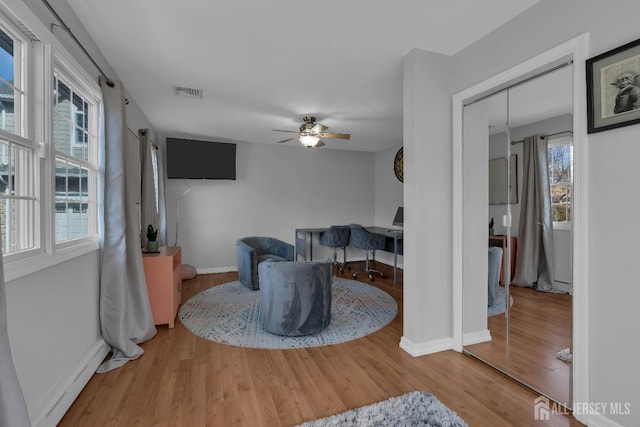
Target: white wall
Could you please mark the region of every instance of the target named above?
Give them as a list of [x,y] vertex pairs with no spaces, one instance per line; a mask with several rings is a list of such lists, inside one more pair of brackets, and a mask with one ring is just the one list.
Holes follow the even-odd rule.
[[415,356],[452,347],[452,289],[451,285],[452,277],[452,189],[451,170],[452,166],[451,133],[451,93],[449,89],[450,59],[445,56],[414,49],[404,57],[403,129],[404,135],[404,170],[405,174],[404,193],[405,218],[404,251],[404,325],[401,347]]
[[[72,382],[103,344],[100,331],[98,305],[98,272],[99,255],[98,251],[6,283],[8,327],[12,355],[33,425],[55,425],[56,420],[47,422],[47,412],[52,409]],[[86,379],[94,372],[90,371]]]
[[[307,149],[301,146],[237,143],[237,180],[167,180],[167,201],[169,241],[172,245],[175,241],[176,199],[190,186],[191,191],[179,201],[180,217],[178,244],[182,246],[184,263],[192,264],[200,271],[218,271],[237,268],[235,241],[239,238],[254,235],[267,235],[294,244],[295,229],[355,223],[370,225],[374,224],[375,178],[375,155],[371,153],[324,149]],[[317,246],[317,239],[314,248],[314,259],[333,256],[330,249]],[[348,258],[362,258],[364,254],[353,248],[348,248]]]
[[[640,179],[640,169],[637,165],[640,154],[640,126],[635,125],[590,135],[585,143],[589,145],[589,202],[588,223],[590,259],[588,265],[589,291],[589,398],[591,402],[630,402],[632,414],[606,414],[592,417],[603,425],[640,426],[640,396],[637,392],[637,378],[640,371],[640,342],[637,338],[637,303],[640,299],[640,291],[633,266],[640,257],[640,228],[636,218],[640,209],[640,199],[632,196]],[[434,79],[454,94],[586,32],[590,33],[590,57],[636,39],[640,36],[637,21],[640,5],[637,1],[600,2],[593,0],[542,0],[534,6],[451,59],[449,65],[453,80],[435,74],[429,63],[413,64],[412,74]],[[442,308],[430,311],[431,297],[417,290],[432,285],[410,271],[412,265],[424,264],[427,254],[423,251],[412,251],[406,260],[405,281],[405,333],[424,340],[445,335],[443,326],[453,314],[447,297],[440,299]],[[419,151],[417,141],[424,133],[420,126],[407,126],[407,118],[421,114],[440,118],[429,122],[429,135],[445,136],[451,125],[450,104],[437,97],[428,98],[426,92],[421,106],[407,100],[407,90],[412,88],[413,82],[405,78],[405,151],[415,153],[415,164],[433,163],[434,156],[444,165],[450,164],[450,153]],[[434,184],[432,168],[416,168],[413,162],[406,162],[407,174],[417,187],[408,192],[405,185],[405,207],[411,208],[405,228],[413,228],[411,218],[421,218],[420,224],[432,227],[431,206],[436,205],[451,214],[449,194],[436,194],[428,188]],[[431,205],[414,203],[413,194],[431,193]],[[428,327],[432,332],[419,334],[415,330]],[[617,207],[612,215],[612,206]]]

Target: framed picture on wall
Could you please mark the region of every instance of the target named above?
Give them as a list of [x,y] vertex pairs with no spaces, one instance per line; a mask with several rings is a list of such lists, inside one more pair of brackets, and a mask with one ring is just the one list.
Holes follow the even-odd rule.
[[640,123],[640,39],[629,43],[589,59],[586,62],[587,91],[588,133],[593,133],[638,123]]

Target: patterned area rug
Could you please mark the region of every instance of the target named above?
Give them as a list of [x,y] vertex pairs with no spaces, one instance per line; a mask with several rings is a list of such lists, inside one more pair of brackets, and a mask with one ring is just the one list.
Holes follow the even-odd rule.
[[326,427],[333,426],[340,427],[373,426],[386,427],[393,426],[402,427],[406,426],[441,427],[466,427],[467,425],[457,414],[448,408],[432,395],[425,392],[416,391],[386,400],[381,402],[355,409],[336,415],[308,422],[300,425],[302,427]]
[[243,347],[281,349],[320,346],[339,343],[356,339],[372,333],[382,328],[394,319],[397,313],[397,304],[389,294],[377,288],[361,282],[335,277],[332,289],[332,315],[330,325],[320,333],[299,337],[285,337],[267,333],[262,327],[260,319],[259,291],[252,291],[236,281],[213,287],[192,297],[180,308],[179,319],[191,332],[200,337],[220,343]]

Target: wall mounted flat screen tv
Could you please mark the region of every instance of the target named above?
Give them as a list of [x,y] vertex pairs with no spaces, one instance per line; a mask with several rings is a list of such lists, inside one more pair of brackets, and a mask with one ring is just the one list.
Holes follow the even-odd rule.
[[167,154],[167,174],[169,179],[200,179],[223,180],[236,180],[236,144],[230,143],[214,142],[186,139],[166,138]]

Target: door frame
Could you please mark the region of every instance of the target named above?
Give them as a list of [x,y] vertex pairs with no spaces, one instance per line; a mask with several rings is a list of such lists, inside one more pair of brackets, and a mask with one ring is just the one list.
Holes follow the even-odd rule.
[[[466,104],[519,82],[534,74],[569,60],[573,61],[573,124],[574,166],[572,234],[573,266],[573,361],[572,398],[573,402],[588,402],[589,392],[588,297],[588,254],[589,250],[588,207],[588,137],[586,131],[586,87],[585,60],[587,59],[589,35],[585,33],[452,96],[452,113],[453,159],[452,170],[453,192],[452,278],[453,282],[453,349],[461,353],[463,349],[462,307],[463,269],[463,141],[463,109]],[[579,420],[585,422],[584,416],[575,416]]]

